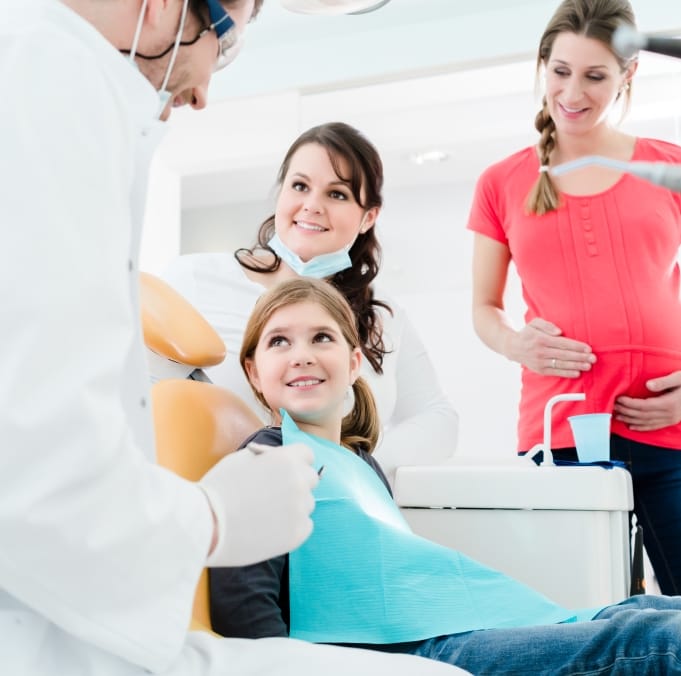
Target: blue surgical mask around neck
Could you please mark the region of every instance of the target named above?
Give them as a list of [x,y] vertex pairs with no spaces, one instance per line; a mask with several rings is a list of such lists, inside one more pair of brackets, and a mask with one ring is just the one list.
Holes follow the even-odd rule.
[[351,244],[337,251],[316,256],[306,262],[302,261],[299,256],[288,248],[275,233],[269,241],[268,246],[295,272],[300,276],[321,279],[327,278],[341,271],[352,267],[352,261],[349,255]]

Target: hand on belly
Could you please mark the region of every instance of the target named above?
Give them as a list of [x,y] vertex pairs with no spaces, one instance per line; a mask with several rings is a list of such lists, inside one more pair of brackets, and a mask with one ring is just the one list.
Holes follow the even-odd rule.
[[615,419],[622,421],[632,430],[641,431],[653,431],[679,423],[681,419],[681,371],[675,371],[665,376],[656,378],[647,381],[646,386],[651,395],[646,398],[637,398],[626,396],[620,396],[615,400],[614,413]]

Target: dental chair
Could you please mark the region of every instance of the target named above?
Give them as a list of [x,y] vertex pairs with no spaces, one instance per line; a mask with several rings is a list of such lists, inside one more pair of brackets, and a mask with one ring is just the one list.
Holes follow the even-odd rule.
[[208,381],[202,369],[222,362],[226,354],[224,342],[200,313],[183,297],[162,279],[145,272],[140,272],[140,297],[144,340],[149,361],[154,363],[154,371],[162,373],[162,377],[187,378]]
[[[180,377],[160,380],[152,386],[152,401],[158,463],[185,478],[194,481],[198,480],[221,458],[237,449],[248,436],[262,427],[260,419],[240,398],[227,390],[209,382],[202,369],[220,363],[226,355],[224,343],[215,331],[189,302],[162,280],[147,273],[141,273],[140,284],[143,333],[151,358],[168,362],[168,372]],[[198,583],[194,602],[191,628],[210,630],[209,593],[208,573],[205,568]]]
[[[397,470],[394,491],[395,500],[415,533],[455,549],[534,587],[565,607],[589,607],[619,602],[630,593],[629,512],[634,506],[630,474],[621,469],[538,467],[530,461],[513,457],[489,460],[457,456],[444,465],[402,467]],[[222,362],[225,355],[224,344],[214,330],[190,304],[162,280],[142,272],[142,315],[145,340],[152,359],[161,360],[174,378],[159,381],[151,388],[159,463],[190,480],[197,480],[219,459],[236,448],[263,424],[251,409],[235,395],[208,382],[202,368]],[[193,628],[210,628],[208,575],[205,569],[198,584],[193,611]]]

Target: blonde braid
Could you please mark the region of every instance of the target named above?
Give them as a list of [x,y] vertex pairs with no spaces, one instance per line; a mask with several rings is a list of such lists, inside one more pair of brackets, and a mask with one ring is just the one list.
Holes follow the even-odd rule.
[[[543,215],[558,208],[560,202],[558,192],[547,171],[541,171],[527,199],[526,208],[528,214]],[[542,107],[535,117],[535,127],[540,134],[539,146],[540,163],[542,167],[548,167],[551,154],[555,147],[555,123],[549,114],[545,98]]]

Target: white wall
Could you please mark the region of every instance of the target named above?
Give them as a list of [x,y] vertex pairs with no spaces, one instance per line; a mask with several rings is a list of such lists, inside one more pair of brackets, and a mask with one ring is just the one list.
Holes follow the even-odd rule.
[[182,210],[181,253],[185,254],[209,251],[233,251],[240,247],[250,246],[254,243],[259,224],[272,212],[272,205],[267,201],[236,202],[229,205]]
[[[464,454],[497,455],[512,455],[516,448],[516,414],[519,395],[519,367],[488,349],[475,335],[471,319],[471,267],[473,235],[465,229],[474,183],[465,183],[386,190],[386,205],[379,224],[381,239],[384,244],[384,267],[379,279],[397,297],[418,329],[436,367],[443,387],[460,415],[460,433],[458,451]],[[522,305],[518,288],[514,277],[509,287],[508,304],[510,315],[519,322],[522,316]],[[408,247],[396,240],[407,237]],[[427,280],[414,280],[415,275]]]

